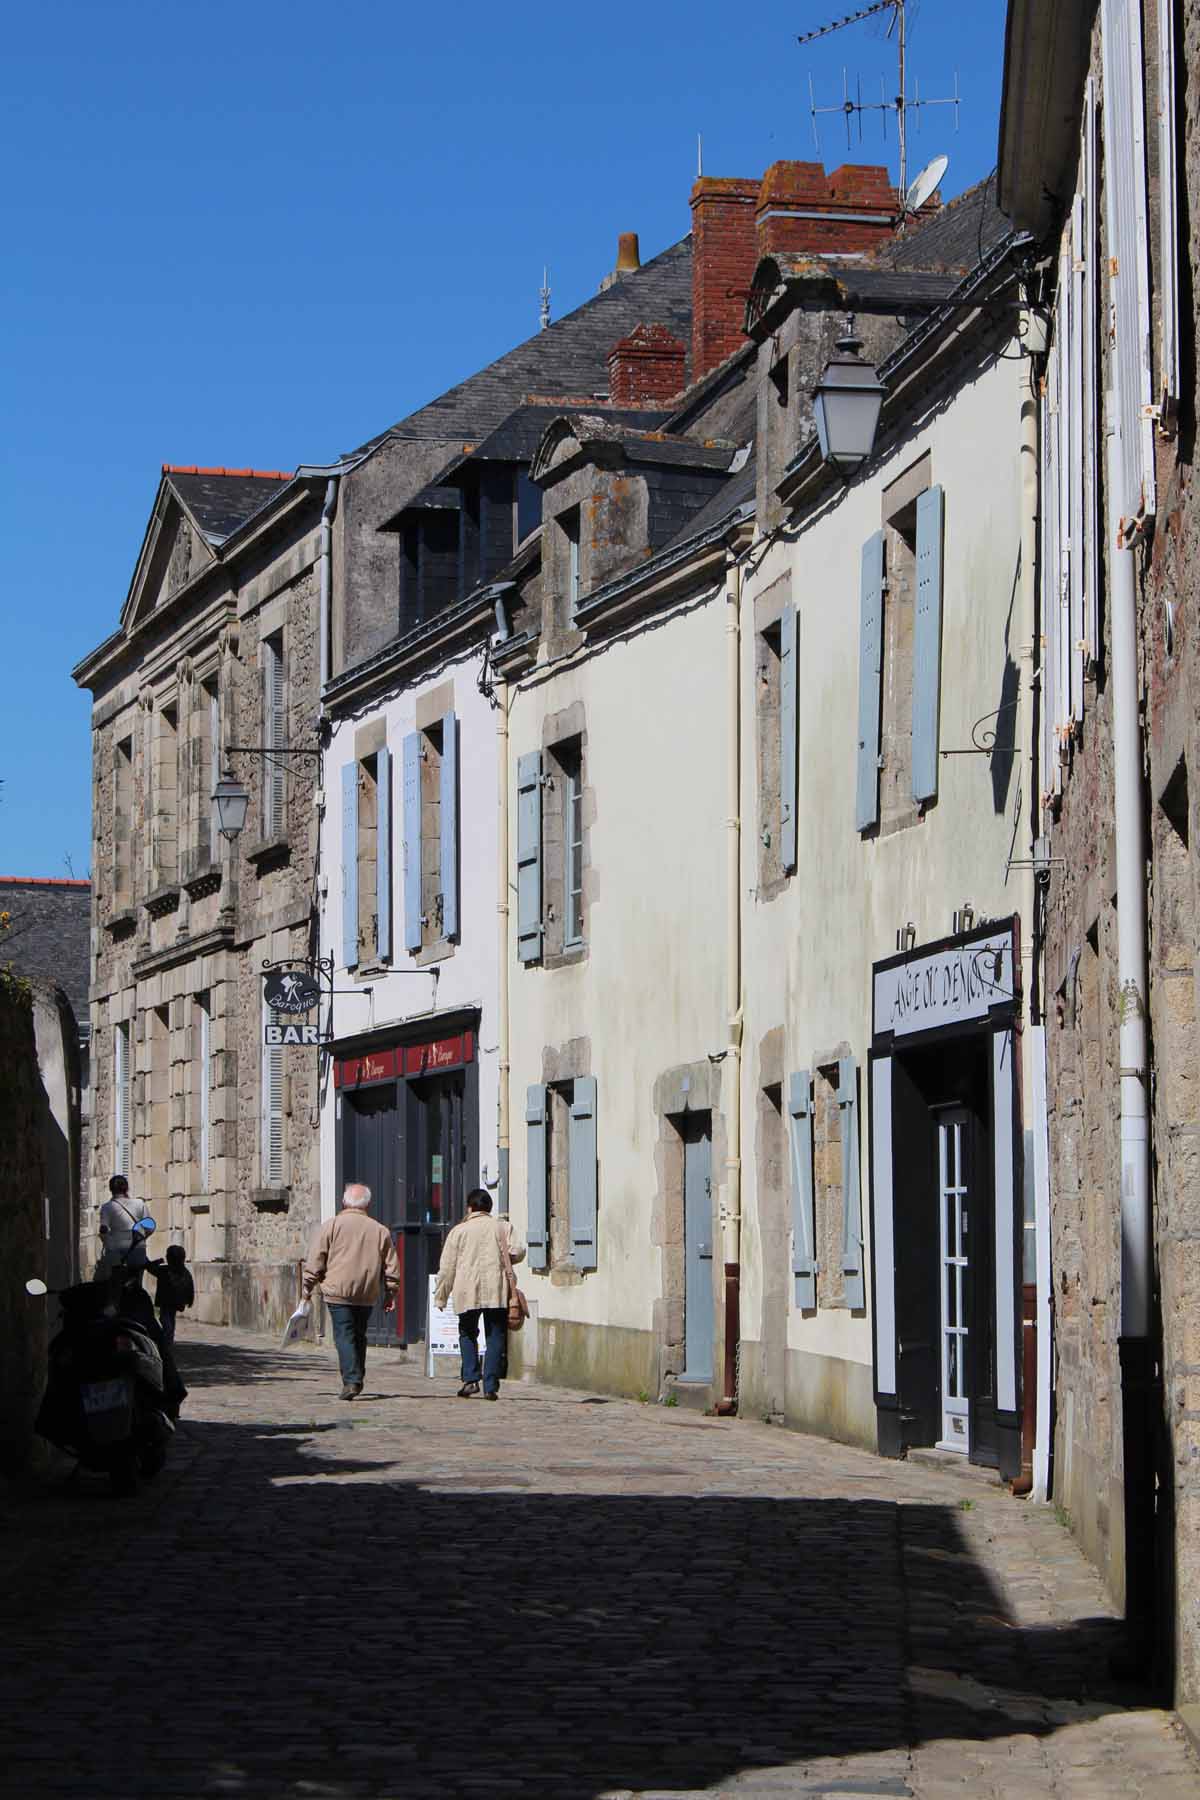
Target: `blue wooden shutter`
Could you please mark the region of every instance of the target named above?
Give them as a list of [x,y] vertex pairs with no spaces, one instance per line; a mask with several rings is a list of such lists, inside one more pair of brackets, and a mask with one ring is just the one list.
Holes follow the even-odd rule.
[[781,833],[780,848],[781,867],[784,873],[793,872],[797,863],[797,822],[798,760],[797,716],[798,636],[796,610],[789,602],[783,609],[780,625],[780,790],[781,803],[780,822]]
[[569,1218],[571,1242],[570,1261],[575,1268],[589,1270],[597,1268],[597,1182],[596,1079],[592,1076],[575,1079],[570,1110],[569,1139]]
[[459,936],[459,807],[458,756],[459,741],[457,716],[451,711],[443,716],[442,729],[443,740],[440,785],[440,865],[443,906],[443,936],[448,939]]
[[421,753],[420,732],[406,734],[403,744],[404,908],[404,940],[406,949],[411,952],[420,950],[422,942],[421,875]]
[[359,961],[358,938],[358,765],[355,759],[342,767],[342,958],[346,969],[356,968]]
[[856,803],[856,827],[860,832],[878,824],[878,813],[881,693],[882,689],[882,626],[884,571],[884,535],[879,530],[867,540],[862,549],[860,593],[859,700]]
[[861,1310],[865,1305],[861,1216],[859,1132],[857,1089],[857,1065],[852,1055],[839,1059],[839,1077],[838,1098],[842,1153],[843,1222],[843,1286],[846,1303],[852,1309]]
[[391,756],[386,747],[381,747],[376,756],[376,813],[377,823],[376,852],[377,856],[376,933],[375,956],[381,962],[390,960],[392,947],[391,922]]
[[541,847],[542,825],[542,753],[534,750],[519,758],[517,768],[517,880],[518,898],[517,947],[518,959],[526,963],[541,960],[543,939]]
[[548,1266],[547,1171],[547,1090],[545,1085],[537,1084],[527,1087],[526,1117],[527,1131],[527,1228],[528,1262],[531,1270],[544,1271]]
[[792,1264],[795,1288],[795,1305],[802,1310],[813,1310],[817,1305],[813,1181],[812,1086],[810,1071],[804,1070],[790,1075],[789,1130],[791,1154],[792,1227]]
[[942,613],[944,493],[940,486],[932,486],[919,495],[916,508],[916,614],[914,630],[912,741],[912,794],[918,804],[936,797],[938,786],[941,627]]

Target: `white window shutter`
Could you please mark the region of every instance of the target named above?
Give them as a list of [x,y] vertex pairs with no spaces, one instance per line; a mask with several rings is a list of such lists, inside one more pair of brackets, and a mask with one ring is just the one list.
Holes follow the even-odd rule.
[[392,759],[387,747],[381,747],[376,756],[376,932],[375,955],[378,962],[389,962],[392,952],[392,869],[391,865],[392,823]]
[[[284,747],[287,742],[284,665],[281,640],[269,637],[264,644],[264,720],[266,727],[265,743],[272,747]],[[282,835],[286,828],[286,769],[282,757],[264,759],[264,836],[270,838]]]
[[942,627],[944,518],[944,490],[935,484],[919,494],[916,506],[916,611],[913,646],[912,745],[911,787],[914,801],[919,805],[935,798],[938,790],[940,703],[940,662]]
[[459,906],[460,900],[459,877],[459,723],[454,711],[444,715],[442,723],[442,758],[440,774],[440,875],[443,906],[442,932],[445,939],[458,939],[460,932]]
[[783,873],[793,873],[797,864],[798,732],[798,626],[795,605],[789,601],[783,608],[780,624],[780,863]]
[[858,731],[856,766],[856,829],[861,832],[877,825],[879,815],[879,767],[882,689],[882,647],[884,559],[884,535],[878,530],[864,543],[861,556]]
[[1148,246],[1141,0],[1102,0],[1104,176],[1108,241],[1109,290],[1116,393],[1116,419],[1123,451],[1123,492],[1112,497],[1128,531],[1139,515],[1152,516],[1156,506],[1151,381]]
[[792,1264],[795,1305],[802,1310],[813,1310],[817,1306],[814,1201],[812,1102],[812,1084],[810,1070],[802,1070],[791,1074],[788,1101],[792,1215]]
[[526,1231],[529,1267],[533,1271],[545,1271],[548,1265],[547,1100],[547,1086],[535,1083],[527,1088],[526,1115],[527,1137],[527,1220]]
[[[284,1183],[283,1115],[284,1111],[284,1046],[263,1044],[261,1108],[262,1112],[261,1157],[263,1186],[270,1188],[282,1187]],[[277,1025],[287,1023],[285,1016],[265,1007],[263,1013],[264,1024]]]
[[579,1270],[594,1270],[597,1266],[597,1131],[596,1108],[597,1084],[595,1077],[580,1077],[574,1081],[569,1113],[569,1222],[571,1243],[570,1261]]
[[542,752],[534,751],[520,756],[517,763],[517,956],[522,963],[541,961],[544,935],[542,907]]
[[341,854],[342,858],[342,961],[347,970],[355,968],[359,962],[358,927],[358,763],[352,760],[344,765],[341,772],[342,806]]
[[1160,306],[1161,362],[1160,394],[1163,429],[1173,430],[1180,394],[1179,245],[1176,96],[1176,0],[1158,0],[1157,19],[1158,49],[1158,106],[1160,245],[1160,263],[1158,287]]

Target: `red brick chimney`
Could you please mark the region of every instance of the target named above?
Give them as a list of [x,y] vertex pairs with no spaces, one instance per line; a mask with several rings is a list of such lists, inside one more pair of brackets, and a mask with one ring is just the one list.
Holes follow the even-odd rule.
[[699,380],[744,343],[742,321],[750,282],[757,259],[755,208],[761,183],[756,179],[699,177],[691,191],[693,276],[692,381]]
[[884,166],[843,165],[828,175],[821,164],[782,160],[772,165],[764,175],[755,210],[758,255],[809,253],[840,255],[862,254],[892,235],[897,221],[897,193]]
[[[699,380],[745,342],[741,326],[750,283],[759,258],[772,253],[847,255],[863,254],[893,234],[898,220],[896,192],[885,167],[845,165],[827,175],[821,164],[783,161],[773,164],[761,181],[699,177],[691,192],[693,274],[692,381]],[[938,208],[932,202],[921,214]]]
[[685,385],[686,345],[660,324],[641,324],[614,346],[608,357],[610,405],[632,407],[666,401],[681,393]]

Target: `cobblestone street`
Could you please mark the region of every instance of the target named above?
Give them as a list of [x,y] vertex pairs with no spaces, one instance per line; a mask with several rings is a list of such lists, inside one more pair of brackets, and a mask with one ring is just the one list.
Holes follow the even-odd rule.
[[1104,1672],[1116,1625],[1097,1580],[1049,1509],[1016,1501],[978,1474],[896,1463],[761,1425],[515,1383],[496,1406],[456,1401],[451,1377],[426,1380],[418,1363],[373,1351],[362,1400],[340,1404],[331,1351],[182,1326],[180,1359],[192,1391],[168,1472],[134,1502],[115,1502],[92,1477],[29,1487],[6,1505],[1,1561],[7,1598],[2,1792],[13,1795],[302,1797],[599,1796],[987,1796],[1180,1800],[1200,1793],[1200,1770],[1173,1716],[1111,1687]]

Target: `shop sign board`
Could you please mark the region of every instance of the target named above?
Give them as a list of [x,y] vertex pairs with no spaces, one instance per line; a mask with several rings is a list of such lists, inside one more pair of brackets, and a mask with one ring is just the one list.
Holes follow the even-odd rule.
[[[427,1377],[435,1374],[434,1357],[452,1357],[458,1360],[460,1353],[458,1318],[452,1309],[438,1309],[433,1302],[437,1281],[436,1273],[428,1277],[426,1364]],[[478,1327],[481,1360],[483,1352],[482,1315]]]
[[278,969],[265,974],[263,992],[265,1005],[277,1013],[292,1015],[307,1013],[320,1004],[321,986],[318,977],[303,970]]
[[911,957],[876,970],[874,977],[874,1034],[890,1033],[899,1037],[983,1018],[996,1006],[1012,1002],[1014,995],[1012,930],[1001,930],[966,944]]
[[464,1065],[474,1060],[474,1031],[467,1031],[454,1036],[425,1043],[375,1051],[359,1057],[341,1058],[335,1064],[334,1075],[336,1087],[356,1087],[366,1083],[403,1077],[417,1077]]
[[320,1046],[325,1040],[318,1025],[305,1023],[269,1024],[264,1025],[264,1044],[271,1047],[282,1046]]

